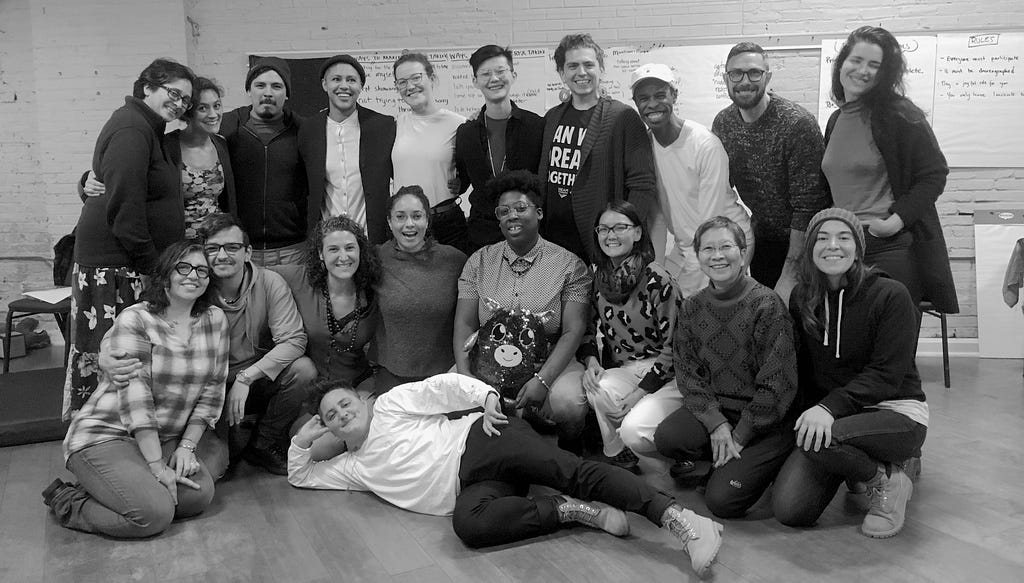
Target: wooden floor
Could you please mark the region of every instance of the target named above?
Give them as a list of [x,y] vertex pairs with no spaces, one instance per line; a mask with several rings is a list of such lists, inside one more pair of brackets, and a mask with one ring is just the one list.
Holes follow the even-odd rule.
[[[64,468],[58,442],[0,449],[0,581],[13,583],[150,581],[431,582],[658,582],[695,580],[684,555],[670,537],[636,515],[631,516],[632,536],[621,539],[580,527],[526,542],[476,552],[463,546],[452,532],[449,519],[418,515],[391,507],[368,494],[297,490],[283,478],[270,476],[243,465],[233,480],[220,484],[212,507],[201,517],[176,524],[153,540],[126,542],[70,531],[57,525],[40,499],[40,492],[54,477],[72,478]],[[929,358],[920,360],[931,410],[931,429],[924,450],[923,474],[915,490],[905,530],[894,539],[877,541],[858,534],[861,513],[851,507],[842,489],[816,528],[802,531],[781,526],[768,515],[764,499],[747,520],[725,521],[725,541],[715,568],[715,580],[748,582],[895,581],[1024,581],[1024,395],[1020,361],[953,359],[953,389],[941,386],[941,361]],[[684,504],[705,513],[699,494],[673,489]],[[667,478],[646,465],[648,481],[672,489]]]

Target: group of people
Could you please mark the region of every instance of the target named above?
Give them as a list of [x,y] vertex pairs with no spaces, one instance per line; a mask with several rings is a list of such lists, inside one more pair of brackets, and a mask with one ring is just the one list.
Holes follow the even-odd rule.
[[[905,64],[897,39],[880,27],[854,30],[834,62],[832,94],[839,106],[822,136],[811,113],[767,89],[772,75],[764,49],[742,41],[727,54],[724,78],[732,102],[709,129],[677,115],[678,82],[669,66],[653,63],[636,68],[630,81],[635,110],[601,92],[604,53],[588,34],[567,35],[554,54],[568,98],[542,117],[518,107],[509,97],[516,75],[510,50],[490,44],[475,51],[469,61],[486,105],[470,121],[441,107],[432,96],[437,77],[425,55],[407,52],[393,64],[395,87],[409,108],[394,119],[358,104],[366,73],[349,54],[327,58],[319,70],[329,109],[305,120],[285,108],[291,81],[287,62],[271,56],[255,61],[244,82],[252,104],[224,113],[217,84],[168,59],[153,61],[98,136],[92,169],[81,183],[84,205],[76,232],[71,347],[64,412],[72,420],[63,448],[77,485],[55,480],[42,495],[63,526],[121,537],[149,536],[209,505],[214,486],[241,457],[302,487],[368,490],[410,511],[452,516],[456,533],[471,547],[525,539],[576,521],[621,536],[629,531],[623,510],[642,514],[680,539],[697,573],[706,574],[721,545],[721,525],[682,507],[638,477],[640,455],[668,461],[675,477],[699,476],[710,512],[721,518],[741,517],[774,482],[774,515],[789,526],[812,526],[842,483],[871,501],[861,531],[879,539],[899,533],[913,487],[906,465],[921,454],[929,414],[914,361],[922,298],[955,313],[956,298],[935,205],[949,170],[922,112],[902,95]],[[532,333],[512,351],[537,351],[537,365],[509,399],[478,378],[469,347],[497,308],[540,315],[542,343]],[[602,461],[580,460],[579,438],[591,409],[601,435]],[[560,449],[510,412],[527,408],[554,428]],[[550,485],[564,494],[526,498],[529,484]],[[468,220],[457,201],[472,186]],[[164,134],[166,124],[180,117],[186,129]]]

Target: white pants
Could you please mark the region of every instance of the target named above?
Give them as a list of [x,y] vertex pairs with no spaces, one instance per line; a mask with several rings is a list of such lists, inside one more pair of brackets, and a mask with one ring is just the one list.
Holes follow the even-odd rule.
[[637,454],[654,457],[658,456],[654,441],[654,434],[657,428],[666,417],[683,406],[683,399],[674,380],[654,393],[647,395],[636,404],[623,420],[618,434],[623,443]]
[[[629,362],[618,368],[605,369],[598,382],[598,390],[587,394],[587,398],[595,412],[603,442],[604,454],[609,457],[618,454],[627,446],[620,437],[620,422],[610,417],[614,414],[620,414],[627,405],[625,402],[628,396],[637,390],[641,381],[654,365],[655,359],[649,359]],[[670,383],[674,388],[674,382]]]

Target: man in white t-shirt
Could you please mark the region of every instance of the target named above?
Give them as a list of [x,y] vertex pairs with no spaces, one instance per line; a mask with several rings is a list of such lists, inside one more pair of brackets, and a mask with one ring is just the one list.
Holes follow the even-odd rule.
[[[725,216],[740,225],[746,235],[748,248],[752,248],[754,241],[748,214],[729,182],[729,160],[720,140],[705,127],[690,120],[683,120],[674,113],[677,94],[675,75],[669,66],[662,64],[646,64],[633,71],[631,78],[632,96],[641,117],[649,129],[655,161],[660,210],[654,223],[666,222],[673,240],[670,252],[663,258],[666,269],[676,281],[683,298],[692,295],[707,285],[707,278],[700,269],[693,247],[693,237],[698,225],[715,216]],[[660,257],[665,246],[655,244]]]

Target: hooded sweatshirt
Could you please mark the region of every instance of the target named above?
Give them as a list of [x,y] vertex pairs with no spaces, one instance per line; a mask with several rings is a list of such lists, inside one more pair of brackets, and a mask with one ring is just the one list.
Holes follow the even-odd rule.
[[859,413],[866,407],[876,407],[884,401],[911,400],[925,402],[925,397],[915,362],[917,331],[916,308],[905,286],[881,272],[876,271],[868,274],[858,289],[852,290],[845,287],[828,293],[827,309],[820,316],[825,325],[825,334],[819,335],[807,333],[802,323],[802,305],[800,289],[791,297],[790,308],[799,335],[800,389],[808,407],[818,403],[826,408],[837,418]]

